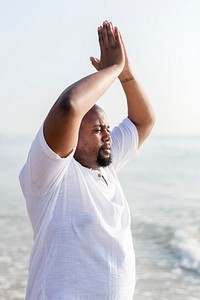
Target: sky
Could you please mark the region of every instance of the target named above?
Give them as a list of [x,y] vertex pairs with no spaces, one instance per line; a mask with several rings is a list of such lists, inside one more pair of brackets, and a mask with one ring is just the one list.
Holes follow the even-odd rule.
[[[97,35],[97,28],[105,19],[110,20],[119,27],[128,50],[135,76],[145,91],[154,108],[157,120],[152,135],[200,135],[200,0],[104,0],[98,1],[92,0],[76,1],[58,0],[30,1],[20,0],[4,1],[0,0],[0,54],[0,79],[1,83],[0,110],[0,134],[14,133],[33,133],[37,131],[51,107],[63,90],[72,83],[95,71],[89,60],[90,56],[99,57],[99,49]],[[112,127],[126,116],[126,100],[120,85],[117,80],[100,100],[99,104],[105,109]]]

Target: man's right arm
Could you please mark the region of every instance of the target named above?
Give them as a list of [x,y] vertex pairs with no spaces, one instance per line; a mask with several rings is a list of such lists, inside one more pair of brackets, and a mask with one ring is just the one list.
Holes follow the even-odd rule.
[[74,147],[77,141],[80,124],[83,117],[96,102],[107,90],[119,75],[123,68],[124,64],[124,53],[122,44],[118,30],[116,28],[115,36],[111,28],[110,23],[106,22],[102,26],[103,35],[101,35],[101,56],[100,61],[102,65],[101,70],[82,79],[73,84],[62,93],[50,111],[44,123],[44,136],[47,143],[51,149],[61,157],[67,157]]

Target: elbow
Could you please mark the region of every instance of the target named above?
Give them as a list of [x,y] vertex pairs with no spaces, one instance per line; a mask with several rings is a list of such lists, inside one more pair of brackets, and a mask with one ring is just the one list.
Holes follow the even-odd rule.
[[138,123],[137,121],[137,125],[141,127],[146,128],[150,130],[154,127],[156,121],[156,117],[154,112],[152,111],[150,112],[149,112],[143,115],[139,121]]
[[142,123],[142,125],[139,125],[135,124],[137,128],[139,137],[139,141],[138,146],[139,148],[150,134],[155,124],[156,120],[155,114],[151,114],[153,115],[146,117],[145,122]]
[[146,122],[143,123],[145,123],[144,126],[146,129],[148,133],[149,134],[150,134],[156,122],[156,117],[154,112],[153,112],[146,118]]
[[153,111],[150,115],[147,123],[149,127],[153,128],[156,122],[156,116],[154,112]]
[[154,126],[156,122],[156,117],[154,112],[153,111],[147,115],[143,117],[142,122],[141,120],[140,124],[136,124],[136,127],[141,129],[141,130],[144,134],[145,138],[146,137],[150,134],[153,129]]

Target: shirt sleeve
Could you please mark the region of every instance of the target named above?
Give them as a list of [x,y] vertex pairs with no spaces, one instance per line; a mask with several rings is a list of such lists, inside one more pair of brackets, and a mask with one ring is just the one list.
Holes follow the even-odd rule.
[[116,172],[119,172],[123,166],[135,156],[139,153],[138,148],[138,132],[136,127],[132,121],[127,117],[118,126],[113,129],[111,133],[112,143],[112,162],[114,169],[115,167]]
[[25,197],[31,194],[32,196],[37,197],[49,192],[53,188],[59,184],[64,175],[65,171],[74,155],[75,147],[72,151],[66,158],[62,158],[53,151],[47,144],[44,137],[43,132],[43,125],[39,131],[34,140],[31,146],[26,163],[22,169],[19,177],[21,186]]

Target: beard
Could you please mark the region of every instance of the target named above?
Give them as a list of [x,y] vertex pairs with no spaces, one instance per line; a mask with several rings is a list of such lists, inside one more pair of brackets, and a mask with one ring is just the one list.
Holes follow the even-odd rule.
[[101,148],[98,153],[97,160],[96,159],[97,164],[101,167],[105,167],[109,166],[112,162],[112,158],[111,154],[105,157],[101,152]]

